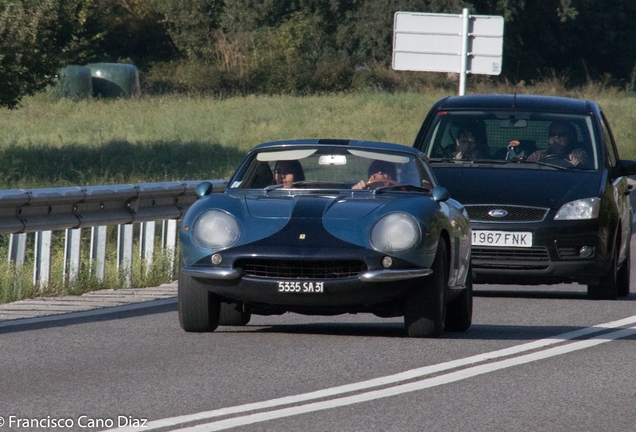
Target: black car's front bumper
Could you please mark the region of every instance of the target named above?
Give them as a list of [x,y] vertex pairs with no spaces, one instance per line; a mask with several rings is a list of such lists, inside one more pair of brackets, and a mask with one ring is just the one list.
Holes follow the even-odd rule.
[[[506,224],[472,223],[471,227],[473,231],[485,230],[515,232],[533,232],[532,248],[472,245],[472,265],[476,283],[492,283],[528,285],[578,282],[584,284],[592,284],[597,282],[599,277],[607,273],[612,256],[612,244],[608,229],[601,226],[597,220],[584,221],[547,221],[531,224]],[[585,257],[579,254],[583,247],[591,248],[593,252],[591,256]]]

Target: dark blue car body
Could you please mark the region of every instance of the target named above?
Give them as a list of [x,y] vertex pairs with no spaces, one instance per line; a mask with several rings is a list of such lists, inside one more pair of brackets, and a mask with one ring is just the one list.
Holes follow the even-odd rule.
[[[370,312],[382,317],[407,315],[407,329],[412,336],[437,336],[445,329],[467,330],[472,312],[472,287],[470,277],[470,226],[463,207],[440,188],[420,152],[410,147],[395,144],[336,140],[295,140],[263,144],[250,151],[229,182],[224,194],[211,193],[204,183],[200,188],[200,198],[192,205],[183,219],[181,233],[181,269],[179,285],[179,309],[182,328],[188,331],[212,331],[219,325],[245,325],[253,314],[269,315],[290,312],[326,315],[346,313]],[[355,180],[346,170],[358,163],[364,163],[371,155],[397,163],[401,177],[418,172],[419,180],[404,180],[378,189],[352,190]],[[376,247],[371,238],[374,229],[390,249],[401,233],[396,231],[384,238],[384,232],[376,226],[379,220],[395,215],[397,223],[405,223],[418,239],[401,250],[389,251]],[[306,179],[287,189],[271,184],[275,157],[299,160],[304,166]],[[196,232],[208,231],[213,244],[220,231],[232,237],[230,246],[212,247]],[[405,303],[415,298],[430,316],[418,322],[417,312],[405,312]],[[446,267],[433,277],[434,268]],[[210,222],[199,222],[210,215]]]

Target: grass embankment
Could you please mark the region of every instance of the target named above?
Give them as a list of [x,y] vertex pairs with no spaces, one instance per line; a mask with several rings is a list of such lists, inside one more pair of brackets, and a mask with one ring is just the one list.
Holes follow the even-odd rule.
[[[88,100],[77,102],[53,99],[46,95],[25,99],[18,110],[0,112],[0,189],[98,185],[124,183],[227,178],[249,149],[261,142],[292,138],[350,138],[411,144],[430,106],[448,92],[433,90],[426,94],[361,93],[303,97],[286,96],[234,98],[223,100],[175,95],[124,100]],[[636,159],[636,128],[632,125],[636,114],[636,98],[628,94],[592,86],[567,92],[557,84],[547,83],[540,87],[520,89],[527,93],[557,94],[594,99],[601,103],[612,126],[622,157]],[[62,278],[63,233],[58,233],[50,285],[44,294],[79,294],[90,290],[123,286],[123,279],[114,265],[116,251],[110,249],[105,280],[101,285],[90,276],[85,258],[78,282],[72,284]],[[0,275],[0,303],[42,294],[32,284],[32,246],[28,247],[27,264],[18,270],[6,266],[7,236],[0,236]],[[133,286],[155,285],[173,278],[166,258],[158,256],[155,266],[147,277],[143,262],[134,263]],[[473,92],[510,93],[513,88],[475,88]]]
[[323,137],[364,139],[411,144],[426,112],[439,95],[418,95],[365,94],[347,96],[341,95],[306,97],[252,97],[223,100],[169,96],[133,100],[51,101],[43,97],[27,99],[19,110],[3,112],[0,116],[0,188],[36,187],[223,178],[229,176],[248,150],[259,143],[278,139]]

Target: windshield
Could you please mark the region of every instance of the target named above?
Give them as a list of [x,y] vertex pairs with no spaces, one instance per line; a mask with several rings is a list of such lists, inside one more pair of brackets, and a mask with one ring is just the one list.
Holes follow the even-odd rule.
[[590,117],[544,113],[464,111],[460,112],[442,111],[437,114],[425,140],[422,150],[433,163],[443,161],[449,162],[460,161],[486,161],[505,164],[510,163],[527,163],[538,169],[547,165],[558,168],[591,170],[598,167],[598,156]]
[[348,189],[375,190],[385,188],[423,188],[431,191],[433,186],[430,173],[423,161],[408,153],[392,152],[362,148],[345,148],[341,146],[318,146],[314,148],[304,146],[291,149],[267,149],[251,154],[250,158],[239,170],[231,180],[229,188],[254,189],[264,189],[268,190],[297,188],[308,189]]

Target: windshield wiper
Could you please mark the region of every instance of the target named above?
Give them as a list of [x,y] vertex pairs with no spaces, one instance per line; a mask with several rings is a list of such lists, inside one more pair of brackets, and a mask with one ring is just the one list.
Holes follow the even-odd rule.
[[466,159],[466,160],[450,158],[432,158],[434,159],[429,159],[429,163],[447,162],[451,162],[461,164],[506,164],[512,162],[518,162],[515,160],[510,160],[488,159],[478,159],[472,160]]
[[385,186],[374,190],[374,194],[393,191],[405,191],[409,192],[413,191],[420,192],[430,193],[431,189],[423,187],[412,185],[392,185],[388,186]]
[[268,186],[264,188],[264,191],[267,192],[280,188],[284,186],[284,184],[280,183],[282,184],[277,184]]
[[542,161],[533,161],[521,160],[520,163],[527,164],[535,164],[543,166],[547,166],[552,168],[564,170],[570,170],[575,168],[577,167],[571,166],[566,166],[558,165]]
[[[297,181],[292,183],[292,186],[299,186],[309,184],[315,184],[318,182],[314,181],[310,181],[305,180],[301,181]],[[285,185],[283,184],[275,184],[277,185],[273,185],[267,186],[263,191],[267,192],[281,188]]]

